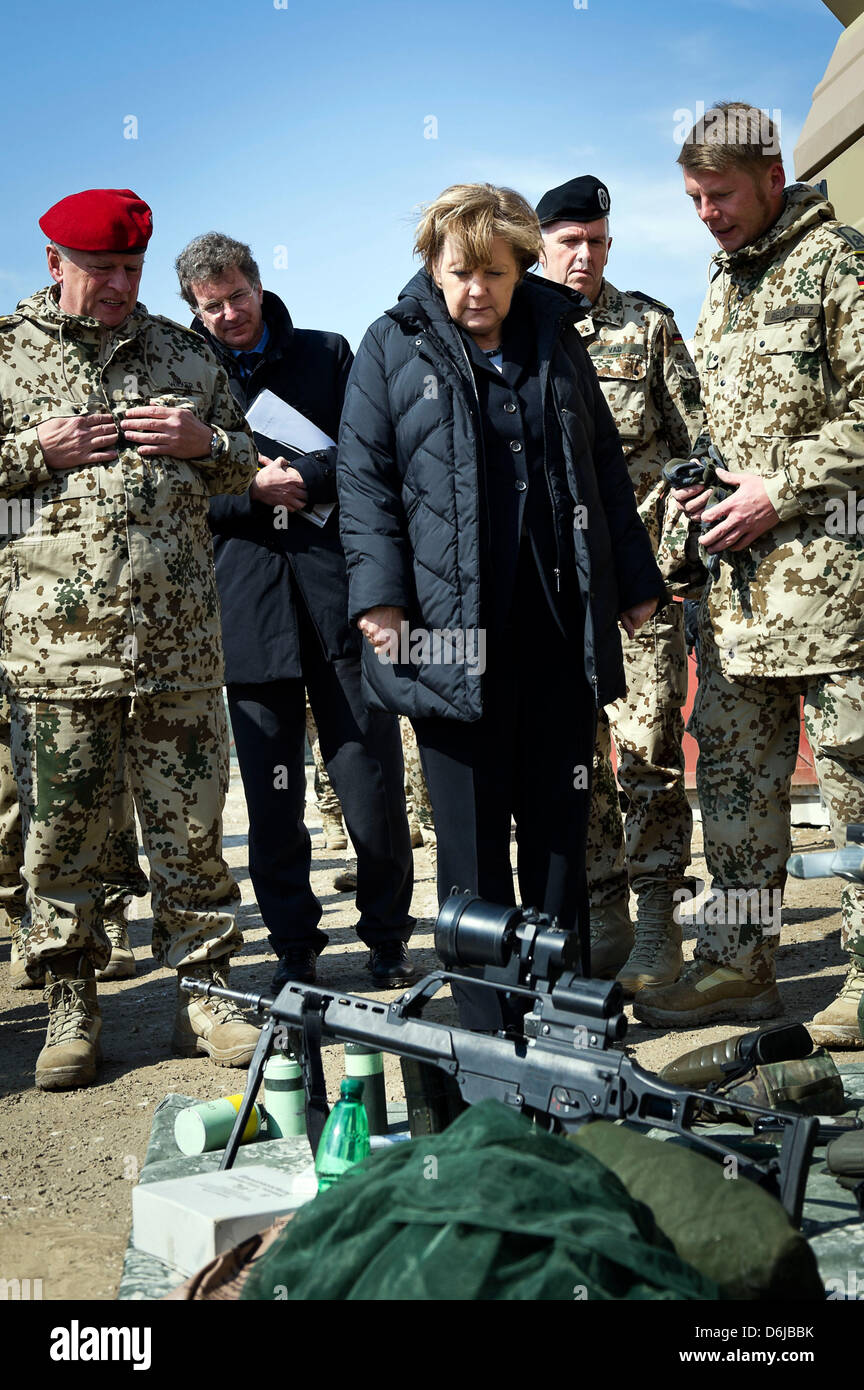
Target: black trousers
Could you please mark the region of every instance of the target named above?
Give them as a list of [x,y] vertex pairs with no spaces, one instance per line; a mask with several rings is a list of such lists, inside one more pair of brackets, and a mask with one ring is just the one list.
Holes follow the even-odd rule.
[[[588,907],[585,859],[596,714],[592,690],[585,676],[581,616],[573,617],[573,637],[565,638],[553,619],[541,590],[523,565],[512,621],[505,630],[487,634],[487,664],[484,676],[483,717],[473,724],[444,719],[418,719],[414,724],[434,815],[438,846],[438,903],[455,887],[508,906],[516,903],[510,856],[511,816],[516,823],[518,884],[521,903],[558,916],[561,927],[573,930]],[[456,984],[453,989],[462,1025],[488,1032],[515,1021],[522,1011],[505,1007],[494,992],[479,986]]]
[[328,662],[302,600],[296,602],[303,677],[252,685],[232,684],[227,687],[229,711],[249,816],[249,869],[258,905],[277,955],[290,946],[308,946],[320,953],[330,938],[317,927],[323,911],[310,886],[311,842],[305,823],[305,686],[318,729],[322,754],[344,814],[347,829],[357,853],[357,934],[370,947],[392,937],[408,941],[415,921],[409,914],[413,885],[413,859],[405,805],[401,741],[396,716],[366,711],[362,698],[359,657]]

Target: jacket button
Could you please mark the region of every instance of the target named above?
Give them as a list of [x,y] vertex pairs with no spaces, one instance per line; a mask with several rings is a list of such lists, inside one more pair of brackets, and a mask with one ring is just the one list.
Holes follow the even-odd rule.
[[511,414],[516,412],[516,405],[512,402],[507,402],[504,406],[504,411]]
[[522,445],[519,441],[515,440],[510,440],[510,447],[512,452],[518,453],[522,451]]
[[422,338],[418,338],[416,339],[415,340],[415,346],[422,346]]
[[22,422],[24,423],[28,422],[30,418],[30,414],[27,414],[22,417]]
[[764,348],[765,346],[765,340],[761,340],[759,344],[760,348]]
[[527,490],[527,483],[523,480],[516,480],[515,487],[518,492],[523,492]]

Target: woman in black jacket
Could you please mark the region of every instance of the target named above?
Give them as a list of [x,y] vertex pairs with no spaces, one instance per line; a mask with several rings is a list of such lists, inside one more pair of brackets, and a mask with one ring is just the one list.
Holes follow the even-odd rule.
[[[562,927],[588,926],[584,863],[596,707],[617,699],[625,690],[617,620],[631,636],[666,596],[633,495],[616,431],[576,327],[587,301],[563,287],[525,275],[543,246],[535,212],[517,193],[483,184],[450,187],[426,209],[415,243],[425,265],[363,339],[349,381],[341,425],[338,472],[342,538],[349,570],[350,614],[365,636],[364,679],[371,706],[406,713],[414,722],[436,822],[440,899],[455,885],[499,903],[514,904],[509,825],[515,820],[521,902],[557,916]],[[492,1029],[508,1021],[491,991],[456,988],[464,1025]]]

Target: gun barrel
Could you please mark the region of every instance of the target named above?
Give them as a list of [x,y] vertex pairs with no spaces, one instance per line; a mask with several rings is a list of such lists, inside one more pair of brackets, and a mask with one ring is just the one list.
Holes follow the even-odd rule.
[[848,846],[843,849],[792,854],[789,858],[786,865],[788,872],[793,876],[804,879],[837,876],[856,882],[864,882],[864,849],[857,846]]
[[180,980],[179,986],[182,991],[190,993],[199,993],[207,996],[219,997],[233,1000],[245,1007],[254,1009],[258,1012],[265,1012],[269,1010],[274,1001],[261,994],[239,992],[219,986],[211,982],[185,977]]

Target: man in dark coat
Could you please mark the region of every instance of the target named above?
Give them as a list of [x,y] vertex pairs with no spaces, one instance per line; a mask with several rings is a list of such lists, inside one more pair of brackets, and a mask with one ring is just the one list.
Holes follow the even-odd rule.
[[[322,910],[310,887],[310,839],[305,826],[305,685],[319,731],[322,752],[357,852],[358,935],[371,948],[368,965],[377,984],[400,984],[413,976],[406,946],[414,920],[409,916],[413,868],[402,781],[403,767],[397,721],[392,715],[366,711],[360,689],[360,638],[348,622],[347,578],[336,515],[326,515],[336,501],[335,446],[304,452],[256,433],[260,470],[245,496],[214,498],[210,513],[222,614],[228,704],[249,814],[249,865],[258,903],[280,961],[273,988],[290,978],[310,982],[328,938],[318,927]],[[192,241],[176,260],[182,293],[197,317],[193,326],[207,339],[227,372],[233,395],[245,410],[263,389],[273,392],[331,439],[336,435],[352,355],[347,342],[336,334],[295,329],[283,301],[262,289],[258,268],[248,246],[211,232]]]

